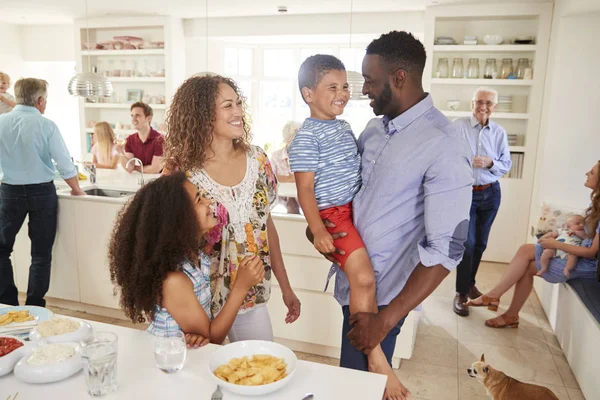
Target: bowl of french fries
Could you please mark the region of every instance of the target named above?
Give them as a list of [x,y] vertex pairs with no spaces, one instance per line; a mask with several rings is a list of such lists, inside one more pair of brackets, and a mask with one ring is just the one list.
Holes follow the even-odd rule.
[[297,357],[291,350],[284,346],[273,342],[248,340],[236,342],[221,347],[211,354],[209,361],[209,370],[215,381],[221,387],[233,393],[250,396],[257,396],[275,392],[289,383],[296,369]]

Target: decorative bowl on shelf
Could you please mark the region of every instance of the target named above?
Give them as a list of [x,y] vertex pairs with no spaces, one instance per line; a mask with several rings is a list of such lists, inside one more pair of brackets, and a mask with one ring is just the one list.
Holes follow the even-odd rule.
[[504,39],[502,35],[484,35],[483,40],[484,43],[488,45],[497,45],[502,44],[503,40]]
[[447,106],[448,110],[457,111],[460,107],[460,100],[456,99],[452,99],[447,101]]
[[516,36],[513,42],[515,44],[533,44],[535,40],[535,37],[531,36]]

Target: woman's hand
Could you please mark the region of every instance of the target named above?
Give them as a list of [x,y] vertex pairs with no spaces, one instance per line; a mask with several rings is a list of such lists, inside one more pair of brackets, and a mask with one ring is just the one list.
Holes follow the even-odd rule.
[[263,281],[265,273],[263,263],[260,257],[254,256],[246,256],[241,262],[238,268],[236,280],[234,285],[239,285],[247,291],[253,286]]
[[285,319],[286,324],[292,323],[296,321],[300,315],[301,311],[301,304],[294,292],[291,289],[283,293],[283,301],[287,308],[288,308],[288,312]]
[[188,348],[197,348],[202,347],[210,343],[210,339],[198,334],[194,334],[186,333],[185,336],[186,343]]
[[544,249],[558,249],[560,242],[559,242],[553,238],[542,238],[538,241],[539,245],[540,243]]

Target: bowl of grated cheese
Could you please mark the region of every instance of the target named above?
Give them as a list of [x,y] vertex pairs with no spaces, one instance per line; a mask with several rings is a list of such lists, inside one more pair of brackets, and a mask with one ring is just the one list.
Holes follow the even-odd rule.
[[37,341],[43,339],[48,343],[54,343],[77,342],[88,340],[92,334],[92,327],[86,322],[69,318],[53,317],[52,319],[42,322],[30,332],[29,337],[30,341]]
[[83,365],[81,358],[77,351],[79,347],[77,343],[48,343],[42,339],[38,344],[31,352],[28,356],[23,357],[14,367],[14,375],[19,379],[28,383],[44,383],[55,382],[66,378],[76,373],[82,369]]

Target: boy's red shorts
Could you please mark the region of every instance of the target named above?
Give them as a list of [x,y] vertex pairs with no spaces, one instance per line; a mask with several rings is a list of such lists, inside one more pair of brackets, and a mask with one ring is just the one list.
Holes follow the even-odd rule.
[[346,232],[346,236],[334,240],[334,246],[339,249],[344,250],[345,254],[341,255],[337,253],[333,253],[332,255],[337,261],[341,263],[341,269],[343,270],[347,259],[353,251],[365,247],[359,234],[353,224],[352,213],[352,204],[351,202],[341,206],[334,206],[320,211],[320,215],[322,219],[327,219],[337,226],[333,228],[326,228],[331,233]]

